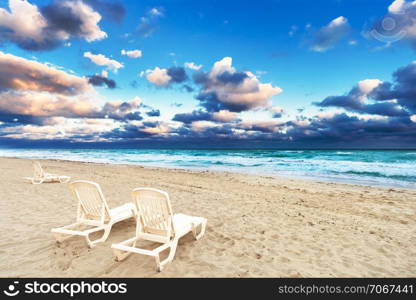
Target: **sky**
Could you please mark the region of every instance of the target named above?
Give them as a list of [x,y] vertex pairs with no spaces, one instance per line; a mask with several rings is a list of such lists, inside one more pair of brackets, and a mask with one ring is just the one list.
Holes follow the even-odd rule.
[[311,148],[416,148],[416,0],[348,0],[285,1],[281,0],[235,1],[148,0],[134,1],[84,0],[1,0],[0,5],[0,147],[30,146],[59,147],[126,147]]

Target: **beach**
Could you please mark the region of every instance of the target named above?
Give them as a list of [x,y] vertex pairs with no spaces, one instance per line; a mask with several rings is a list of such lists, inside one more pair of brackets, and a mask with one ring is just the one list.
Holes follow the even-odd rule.
[[133,254],[123,262],[116,262],[110,245],[134,236],[135,223],[133,219],[121,222],[114,226],[107,241],[89,250],[83,238],[75,237],[62,243],[56,243],[49,230],[75,222],[77,204],[66,184],[52,183],[33,185],[21,178],[32,175],[31,160],[15,158],[0,158],[0,223],[0,277],[416,277],[416,190],[335,183],[271,176],[225,172],[159,168],[119,164],[107,164],[51,160],[40,160],[47,172],[71,176],[72,180],[82,179],[99,183],[111,209],[131,200],[131,189],[138,187],[151,187],[167,191],[170,196],[174,212],[202,216],[208,219],[207,232],[201,240],[195,241],[190,234],[181,239],[173,262],[162,272],[156,272],[153,258]]

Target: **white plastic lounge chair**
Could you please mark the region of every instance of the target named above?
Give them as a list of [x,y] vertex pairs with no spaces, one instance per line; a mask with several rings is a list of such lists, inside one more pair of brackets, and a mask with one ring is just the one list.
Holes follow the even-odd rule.
[[[136,214],[136,206],[132,203],[127,203],[110,210],[109,208],[100,187],[97,183],[86,181],[75,181],[68,184],[78,201],[77,219],[75,223],[59,228],[52,229],[52,232],[58,241],[62,241],[72,236],[84,236],[90,248],[94,247],[98,243],[106,241],[108,237],[113,224],[135,216]],[[102,237],[92,241],[90,240],[89,235],[99,231],[104,231]],[[83,230],[77,230],[76,227],[89,226],[93,228]]]
[[[137,188],[132,191],[133,202],[137,205],[136,228],[136,236],[123,242],[111,245],[117,260],[120,261],[124,259],[132,253],[142,254],[154,257],[156,261],[158,271],[162,271],[165,265],[173,260],[179,239],[191,231],[195,239],[198,240],[204,235],[207,219],[200,217],[195,217],[182,214],[173,214],[170,202],[169,196],[166,192],[155,189],[147,188]],[[152,250],[143,249],[136,247],[136,243],[139,239],[155,242],[163,244]],[[171,248],[168,257],[162,261],[160,259],[160,253],[169,248]],[[196,232],[198,227],[200,227],[199,233]]]
[[33,165],[34,172],[34,176],[32,177],[23,177],[26,179],[32,182],[32,184],[40,184],[44,182],[56,182],[65,183],[69,182],[70,178],[69,176],[62,176],[54,174],[44,172],[44,171],[41,165],[38,161],[33,161],[32,165]]

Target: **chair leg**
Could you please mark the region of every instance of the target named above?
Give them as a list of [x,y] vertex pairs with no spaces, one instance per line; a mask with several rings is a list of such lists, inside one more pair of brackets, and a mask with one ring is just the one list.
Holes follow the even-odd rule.
[[[132,254],[132,252],[126,251],[125,251],[118,249],[113,248],[113,252],[116,257],[116,261],[120,261],[119,262],[125,259]],[[132,243],[132,247],[135,247],[136,245],[137,240],[136,240]]]
[[110,233],[112,226],[112,224],[109,224],[106,228],[102,229],[104,230],[103,236],[100,238],[93,241],[90,240],[89,235],[88,235],[85,237],[88,245],[91,249],[92,248],[96,246],[96,244],[106,241]]
[[201,224],[201,229],[198,235],[197,230],[197,226],[193,225],[192,228],[192,232],[195,239],[198,240],[204,235],[206,228],[207,220],[205,219]]
[[157,266],[157,271],[162,272],[165,266],[166,265],[172,261],[175,255],[177,247],[178,241],[178,239],[174,239],[174,240],[169,243],[171,243],[169,247],[170,249],[170,251],[168,257],[162,261],[160,261],[160,252],[156,257],[155,255],[155,259]]
[[125,260],[132,252],[124,251],[117,249],[113,249],[113,252],[116,257],[116,261],[120,262],[121,261]]

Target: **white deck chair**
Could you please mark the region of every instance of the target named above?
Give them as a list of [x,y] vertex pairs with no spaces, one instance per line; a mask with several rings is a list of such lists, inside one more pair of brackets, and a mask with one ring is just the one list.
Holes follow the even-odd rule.
[[[173,260],[179,239],[187,233],[192,232],[195,239],[198,240],[204,235],[207,219],[200,217],[195,217],[182,214],[173,214],[168,193],[156,189],[146,188],[138,188],[133,190],[132,194],[133,200],[137,207],[137,215],[136,236],[120,243],[113,244],[112,247],[118,261],[122,260],[132,253],[142,254],[154,257],[156,261],[158,271],[162,271],[165,265]],[[147,250],[136,247],[136,243],[139,239],[161,243],[162,245],[152,250]],[[160,253],[169,248],[171,248],[168,257],[162,261],[160,259]],[[196,232],[198,227],[200,227],[199,233]]]
[[34,176],[32,177],[23,177],[26,179],[32,182],[32,184],[40,184],[44,182],[56,182],[65,183],[69,182],[70,178],[69,176],[63,176],[44,172],[44,171],[41,165],[38,161],[33,161],[32,165],[33,165],[34,172]]
[[[62,227],[52,229],[52,232],[58,241],[62,241],[72,236],[84,236],[90,248],[94,247],[98,243],[103,242],[107,239],[113,224],[135,216],[136,214],[136,206],[132,203],[127,203],[113,209],[109,209],[100,187],[97,183],[86,181],[75,181],[68,184],[78,201],[77,219],[75,223]],[[89,235],[99,231],[104,231],[102,237],[92,241],[90,240]],[[91,226],[94,228],[83,230],[77,230],[76,228],[81,226]]]

